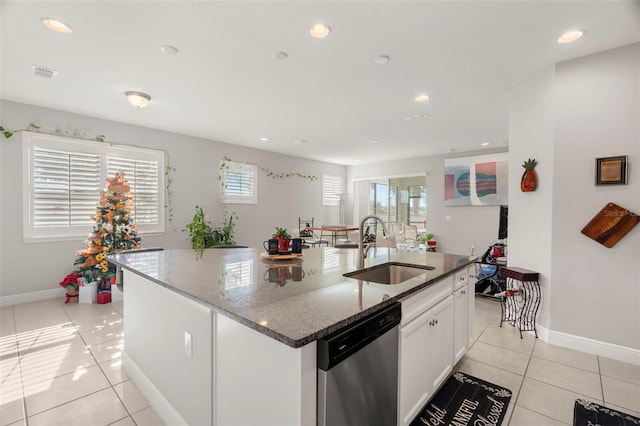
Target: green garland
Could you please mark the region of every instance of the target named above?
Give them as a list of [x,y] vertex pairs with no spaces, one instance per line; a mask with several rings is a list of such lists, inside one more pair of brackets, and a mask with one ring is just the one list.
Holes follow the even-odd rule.
[[[280,179],[292,177],[296,177],[313,181],[318,179],[318,177],[314,175],[306,175],[296,172],[284,172],[278,173],[274,172],[267,168],[257,165],[257,167],[269,177],[275,180]],[[229,167],[226,164],[227,161],[234,162],[238,162],[226,156],[221,163],[220,170],[222,170]],[[222,175],[220,175],[218,180],[222,180]],[[252,164],[247,162],[241,162],[247,164]]]

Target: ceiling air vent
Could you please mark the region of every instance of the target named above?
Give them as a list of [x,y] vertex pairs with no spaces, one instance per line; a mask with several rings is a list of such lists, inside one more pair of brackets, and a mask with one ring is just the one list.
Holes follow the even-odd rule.
[[42,77],[40,78],[52,79],[56,77],[58,73],[58,72],[52,69],[36,65],[32,65],[32,70],[35,76]]

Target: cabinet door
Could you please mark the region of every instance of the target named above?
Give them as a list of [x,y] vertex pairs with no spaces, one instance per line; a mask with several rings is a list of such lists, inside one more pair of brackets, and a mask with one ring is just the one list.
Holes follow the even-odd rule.
[[453,364],[453,355],[452,351],[453,345],[453,310],[452,297],[450,296],[444,300],[427,312],[430,318],[429,326],[428,347],[429,351],[427,368],[430,374],[429,393],[429,397],[435,392],[446,379],[452,370]]
[[465,354],[468,348],[468,331],[469,322],[468,320],[469,310],[468,284],[453,293],[453,313],[454,317],[453,324],[453,346],[454,364],[458,362]]
[[399,346],[399,376],[398,399],[398,425],[408,425],[427,401],[430,395],[430,377],[428,365],[429,351],[428,341],[432,320],[428,310],[400,329]]
[[467,268],[469,272],[469,277],[467,289],[468,303],[467,347],[470,348],[472,344],[474,329],[475,307],[475,291],[476,273],[476,269],[475,265]]

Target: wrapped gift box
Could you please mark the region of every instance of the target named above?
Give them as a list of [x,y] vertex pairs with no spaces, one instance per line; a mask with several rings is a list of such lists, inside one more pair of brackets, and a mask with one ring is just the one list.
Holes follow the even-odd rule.
[[111,301],[111,293],[109,292],[99,292],[97,296],[97,303],[100,304],[110,303]]

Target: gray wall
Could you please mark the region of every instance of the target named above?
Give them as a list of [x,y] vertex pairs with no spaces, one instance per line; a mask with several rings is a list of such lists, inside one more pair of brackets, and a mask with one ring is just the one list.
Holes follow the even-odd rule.
[[[177,170],[171,173],[172,185],[173,223],[166,222],[166,234],[161,236],[143,236],[143,247],[190,248],[186,234],[182,231],[194,214],[195,205],[202,206],[214,225],[221,225],[222,213],[219,201],[219,164],[224,155],[238,161],[255,163],[274,172],[295,172],[319,176],[315,181],[293,177],[275,180],[260,171],[258,184],[259,196],[258,205],[228,205],[229,211],[236,211],[239,217],[235,234],[237,243],[258,248],[273,233],[275,225],[297,230],[297,216],[314,216],[318,224],[339,222],[339,208],[321,206],[321,175],[326,174],[345,177],[346,167],[233,145],[59,111],[6,101],[0,101],[0,123],[8,129],[23,129],[30,123],[39,124],[43,132],[50,132],[56,129],[85,132],[90,138],[103,133],[109,142],[166,150],[169,164]],[[22,237],[22,159],[20,134],[16,134],[10,139],[0,138],[0,254],[0,295],[7,296],[57,288],[59,281],[72,270],[76,251],[84,247],[83,240],[24,244]],[[132,114],[140,112],[132,109]]]
[[[533,193],[521,193],[514,186],[510,191],[510,246],[509,264],[539,271],[542,275],[542,289],[545,296],[542,308],[542,324],[551,330],[553,338],[563,339],[567,335],[581,337],[585,344],[601,342],[635,350],[635,360],[640,346],[640,225],[634,228],[612,248],[607,248],[581,234],[581,229],[609,202],[616,203],[640,215],[640,43],[558,64],[538,74],[518,88],[514,95],[510,119],[510,179],[513,184],[522,174],[522,168],[516,165],[528,158],[538,158],[539,189]],[[595,186],[595,158],[614,155],[629,155],[629,185]]]

